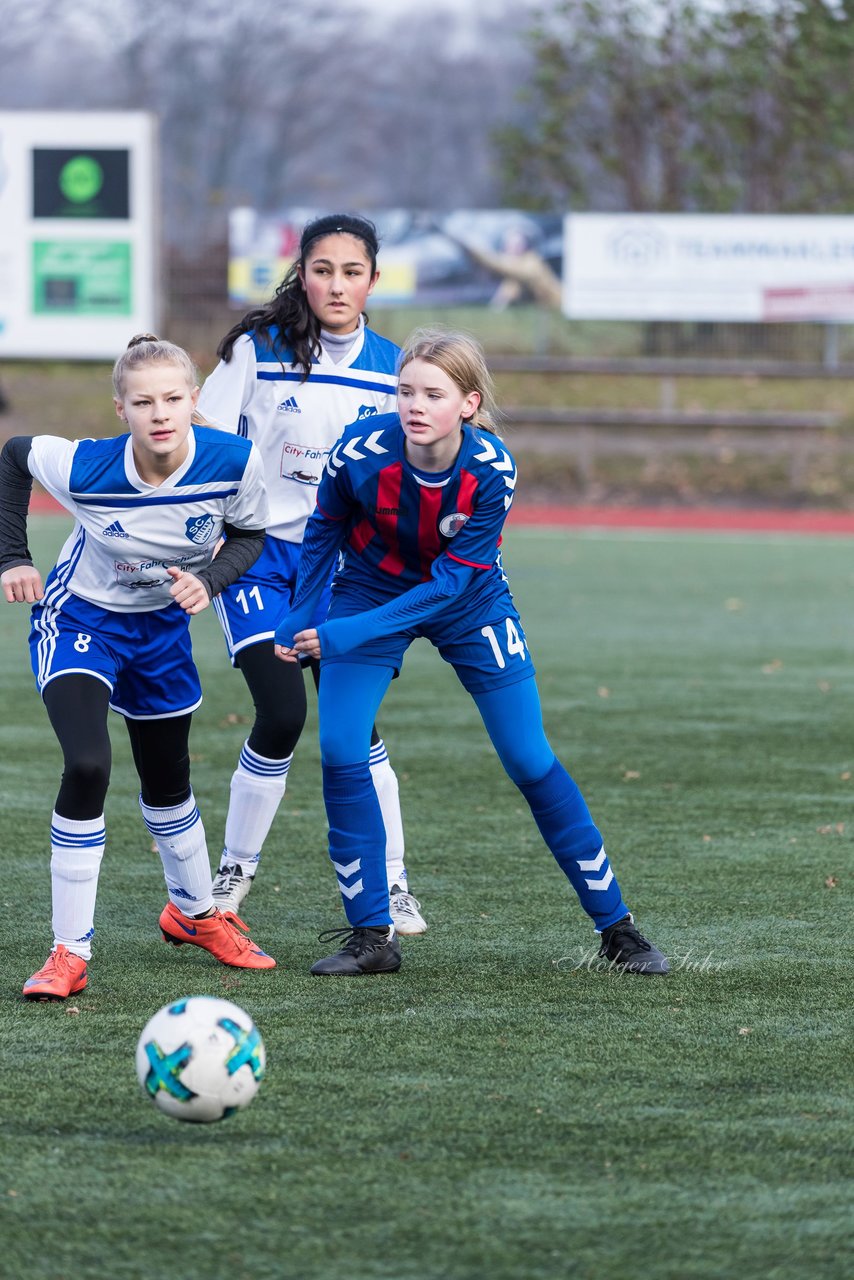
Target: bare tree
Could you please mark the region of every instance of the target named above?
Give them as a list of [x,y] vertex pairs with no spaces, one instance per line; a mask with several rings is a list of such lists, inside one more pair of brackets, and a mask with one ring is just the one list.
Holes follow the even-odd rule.
[[495,203],[499,191],[491,144],[492,129],[516,110],[515,85],[531,58],[519,39],[526,12],[510,2],[470,14],[468,29],[461,29],[447,9],[418,7],[392,23],[356,3],[329,5],[320,0],[302,0],[298,8],[269,0],[135,0],[80,0],[65,8],[37,0],[25,10],[0,0],[0,17],[9,17],[8,72],[0,84],[0,107],[146,109],[158,115],[160,139],[162,223],[165,240],[191,254],[225,238],[227,209],[245,202],[268,212],[283,206],[340,206],[365,209],[401,206],[442,209]]

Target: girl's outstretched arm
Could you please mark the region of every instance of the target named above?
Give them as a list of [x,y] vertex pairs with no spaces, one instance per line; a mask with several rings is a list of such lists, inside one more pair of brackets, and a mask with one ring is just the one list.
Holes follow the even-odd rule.
[[27,515],[32,485],[32,477],[27,464],[32,442],[31,436],[20,436],[9,439],[0,453],[0,582],[6,602],[34,603],[42,598],[43,590],[41,576],[34,566],[27,542]]
[[317,507],[306,525],[294,595],[290,609],[279,621],[274,637],[277,656],[288,661],[296,661],[295,635],[314,624],[316,611],[329,579],[345,534],[346,521],[329,518]]
[[425,621],[462,594],[480,568],[464,564],[444,553],[433,563],[431,579],[412,588],[382,605],[357,614],[323,623],[318,629],[318,642],[325,657],[339,656],[372,639],[403,630],[407,630]]

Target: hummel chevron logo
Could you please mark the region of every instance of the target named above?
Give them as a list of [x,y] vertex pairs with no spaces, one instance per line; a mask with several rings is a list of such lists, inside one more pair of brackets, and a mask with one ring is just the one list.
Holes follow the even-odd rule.
[[505,483],[511,490],[515,489],[517,479],[515,465],[509,454],[504,450],[497,450],[490,442],[478,437],[479,442],[483,445],[483,452],[474,455],[475,460],[489,463],[493,468],[502,473],[513,473],[504,475]]
[[123,529],[119,521],[115,521],[102,531],[102,536],[121,538],[129,538],[129,534]]
[[388,449],[379,443],[383,431],[375,431],[366,437],[356,436],[343,445],[337,445],[327,460],[326,469],[329,474],[334,477],[347,458],[356,461],[364,459],[366,455],[363,449],[375,454],[388,454]]
[[387,449],[378,443],[379,438],[382,434],[381,430],[372,433],[362,441],[362,437],[355,437],[344,446],[342,451],[345,456],[355,460],[360,460],[366,456],[362,449],[378,454],[388,453]]
[[591,860],[578,860],[579,869],[583,871],[599,871],[605,863],[606,857],[604,846],[602,846],[596,858]]
[[327,472],[333,477],[337,474],[338,469],[343,465],[343,460],[339,454],[339,448],[337,445],[327,458],[326,467]]
[[513,470],[513,463],[506,451],[500,450],[500,462],[499,459],[499,451],[489,442],[478,437],[480,443],[484,446],[483,452],[475,455],[475,460],[488,462],[500,471],[506,471]]
[[361,869],[361,859],[358,858],[346,865],[333,862],[333,866],[338,875],[346,879],[351,877]]
[[351,888],[338,881],[340,891],[342,895],[351,900],[363,890],[363,880],[359,879]]
[[613,872],[607,861],[604,845],[595,859],[589,860],[583,860],[579,859],[578,864],[579,870],[586,872],[600,872],[604,866],[606,868],[600,879],[590,879],[585,877],[587,886],[592,891],[604,891],[609,887],[613,879]]
[[612,869],[609,864],[606,874],[599,880],[585,878],[588,889],[592,891],[604,891],[608,889],[614,877]]

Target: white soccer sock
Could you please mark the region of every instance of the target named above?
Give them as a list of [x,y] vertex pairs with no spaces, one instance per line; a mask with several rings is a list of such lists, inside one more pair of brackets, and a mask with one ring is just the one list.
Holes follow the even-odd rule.
[[230,785],[230,802],[226,820],[224,846],[219,868],[238,864],[245,875],[252,877],[257,870],[263,845],[285,793],[288,771],[294,755],[280,761],[266,758],[249,749],[248,742],[244,745]]
[[72,952],[87,960],[91,959],[91,940],[94,934],[94,914],[99,872],[105,846],[105,824],[103,815],[91,820],[69,820],[53,811],[51,823],[51,851],[52,925],[55,945],[63,944]]
[[380,739],[370,750],[369,761],[373,784],[379,801],[386,834],[386,870],[389,890],[396,885],[407,890],[407,874],[404,864],[404,834],[400,806],[398,780],[389,760],[384,742]]
[[168,892],[172,902],[184,915],[197,916],[213,907],[211,872],[204,828],[192,791],[189,798],[178,806],[163,808],[152,808],[139,801],[144,821],[153,838],[162,862]]

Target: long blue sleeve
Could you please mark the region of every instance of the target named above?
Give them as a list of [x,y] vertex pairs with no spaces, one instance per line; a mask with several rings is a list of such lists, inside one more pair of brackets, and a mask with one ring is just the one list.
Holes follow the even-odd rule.
[[289,648],[293,647],[295,634],[316,624],[316,612],[345,535],[346,521],[330,519],[316,508],[306,525],[301,551],[295,591],[290,610],[279,620],[274,637],[275,643]]
[[451,601],[457,599],[480,570],[455,560],[448,555],[442,555],[433,563],[431,578],[426,582],[414,587],[383,605],[349,617],[331,620],[318,627],[322,657],[341,656],[369,640],[416,626],[435,614]]

